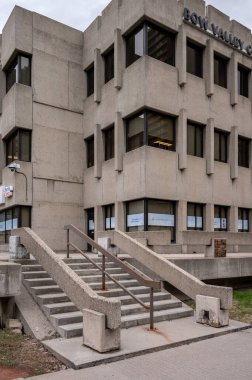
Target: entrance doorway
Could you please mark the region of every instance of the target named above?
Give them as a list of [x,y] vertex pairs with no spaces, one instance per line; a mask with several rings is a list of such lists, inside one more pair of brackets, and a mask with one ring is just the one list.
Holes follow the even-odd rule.
[[[94,230],[95,232],[94,223],[94,208],[91,208],[86,210],[87,220],[87,234],[90,238],[94,240]],[[90,244],[88,244],[87,249],[88,251],[92,251],[92,248]]]

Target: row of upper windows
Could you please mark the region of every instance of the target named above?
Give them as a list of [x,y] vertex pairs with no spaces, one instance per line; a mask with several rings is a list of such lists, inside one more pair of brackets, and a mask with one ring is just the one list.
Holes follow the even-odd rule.
[[[163,29],[148,22],[145,22],[129,35],[125,38],[126,44],[126,68],[142,56],[147,55],[173,66],[175,66],[175,44],[176,34]],[[203,78],[204,47],[193,41],[187,39],[187,72],[199,77]],[[225,88],[228,88],[228,69],[229,59],[216,52],[214,54],[214,83]],[[238,64],[238,94],[249,97],[249,84],[250,69]],[[104,61],[104,82],[106,83],[114,77],[114,48],[111,48],[109,52],[103,55]],[[87,97],[94,93],[94,63],[90,68],[86,70],[87,82]]]
[[[145,145],[172,151],[176,151],[176,135],[175,118],[146,110],[139,114],[126,120],[126,151],[128,152]],[[205,136],[205,126],[200,124],[194,123],[188,120],[187,129],[187,154],[204,158]],[[214,130],[214,157],[215,161],[228,162],[229,133],[216,129]],[[251,140],[240,136],[238,138],[238,165],[247,168],[250,166],[250,150]],[[114,126],[104,130],[104,139],[105,161],[114,157]],[[94,135],[86,139],[87,157],[87,167],[94,166]]]
[[[139,231],[170,230],[174,240],[175,239],[176,215],[176,202],[172,201],[149,199],[142,199],[138,200],[126,202],[126,229],[128,232]],[[201,231],[205,230],[205,204],[192,203],[188,202],[187,205],[187,230],[196,230]],[[214,215],[213,226],[215,231],[228,231],[229,227],[229,207],[226,206],[214,205]],[[237,230],[240,232],[248,232],[250,229],[250,209],[242,208],[238,208]],[[115,217],[115,207],[114,204],[103,206],[104,212],[104,230],[111,230],[115,229],[116,220]],[[94,229],[94,212],[89,213],[90,209],[86,210],[89,218],[87,223],[92,232]]]

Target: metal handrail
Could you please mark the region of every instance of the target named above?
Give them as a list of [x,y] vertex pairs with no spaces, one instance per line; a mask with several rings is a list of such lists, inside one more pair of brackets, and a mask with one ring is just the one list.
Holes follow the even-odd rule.
[[[150,310],[150,329],[152,330],[154,327],[154,306],[153,293],[154,289],[161,289],[161,282],[152,279],[128,263],[124,262],[120,259],[109,252],[81,231],[76,227],[72,225],[67,225],[63,227],[67,232],[67,258],[71,257],[69,248],[72,247],[86,258],[93,265],[102,272],[102,290],[106,290],[106,276],[120,287],[145,309]],[[150,301],[149,305],[146,304],[112,276],[106,271],[105,264],[105,257],[109,258],[115,263],[122,269],[136,279],[143,285],[150,288]],[[76,233],[76,234],[102,254],[102,266],[98,265],[95,261],[73,243],[70,240],[70,230]]]

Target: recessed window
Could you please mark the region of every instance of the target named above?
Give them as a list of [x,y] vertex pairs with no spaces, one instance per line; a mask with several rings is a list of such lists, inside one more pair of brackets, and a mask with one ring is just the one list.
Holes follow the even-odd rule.
[[217,130],[215,130],[214,135],[214,157],[215,161],[218,161],[226,163],[227,161],[228,156],[227,152],[228,146],[228,134],[224,132]]
[[31,58],[27,56],[21,55],[17,55],[9,67],[6,72],[6,92],[8,92],[13,85],[15,83],[19,83],[24,85],[31,86]]
[[114,230],[115,228],[115,207],[113,203],[112,205],[108,205],[104,207],[105,215],[105,230]]
[[6,165],[8,165],[12,162],[16,160],[24,161],[29,162],[31,161],[31,131],[19,129],[16,131],[9,137],[5,140],[6,148]]
[[214,83],[222,87],[227,88],[227,70],[228,60],[225,58],[217,54],[215,54],[214,57]]
[[190,41],[187,41],[187,72],[199,77],[203,78],[203,47],[196,44]]
[[214,230],[217,231],[227,231],[228,227],[227,219],[228,209],[227,207],[223,206],[215,206],[214,211]]
[[114,158],[114,126],[104,130],[104,136],[105,154],[105,161],[109,160],[113,158]]
[[88,97],[94,93],[94,65],[87,70],[86,71],[87,87],[87,97]]
[[150,231],[171,230],[171,241],[174,242],[175,240],[175,227],[176,223],[175,210],[175,202],[151,199],[143,199],[134,201],[127,202],[126,207],[126,218],[127,216],[126,225],[128,232],[139,231]]
[[243,208],[239,208],[238,211],[238,232],[249,232],[249,216],[250,210],[248,209]]
[[11,230],[23,227],[31,227],[31,209],[30,207],[22,206],[17,206],[0,212],[0,244],[4,244],[8,243],[9,239],[9,237],[11,234]]
[[238,165],[242,167],[249,168],[249,158],[250,144],[250,140],[239,136],[238,141]]
[[148,22],[146,22],[139,27],[129,35],[126,39],[126,67],[127,67],[144,55],[148,55],[154,58],[171,65],[175,66],[175,34],[167,31],[155,25]]
[[87,168],[94,166],[94,136],[91,136],[91,137],[85,140],[86,144],[86,150],[87,156],[86,154],[87,162]]
[[[84,210],[86,211],[86,217],[87,229],[86,227],[88,237],[89,237],[94,240],[95,236],[95,212],[94,208]],[[88,251],[92,251],[93,247],[89,244],[87,244],[87,249]]]
[[127,131],[126,135],[127,139],[127,151],[130,151],[144,145],[147,145],[158,148],[172,151],[175,150],[175,119],[167,116],[146,110],[142,113],[128,120],[126,125]]
[[203,204],[189,203],[187,205],[187,230],[203,230]]
[[190,155],[199,157],[203,157],[203,145],[204,127],[201,125],[188,122],[187,129],[187,154]]
[[238,65],[238,93],[243,96],[245,97],[249,97],[249,82],[250,70],[245,68],[242,66]]
[[109,52],[104,55],[105,73],[105,83],[109,82],[110,80],[114,78],[114,48],[109,51]]

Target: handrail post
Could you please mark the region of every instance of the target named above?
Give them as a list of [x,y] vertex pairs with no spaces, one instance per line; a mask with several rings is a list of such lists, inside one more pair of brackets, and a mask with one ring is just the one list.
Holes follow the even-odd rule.
[[106,270],[105,265],[105,256],[106,255],[102,254],[102,290],[105,290],[106,288],[106,287],[105,280],[106,282],[105,275],[105,268]]
[[67,230],[67,257],[68,259],[70,254],[69,249],[69,232],[70,232],[68,228]]
[[153,300],[154,302],[153,297],[154,299],[153,294],[153,289],[151,286],[150,291],[150,330],[153,330],[154,328],[154,307],[153,302],[154,304]]

